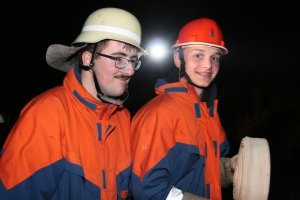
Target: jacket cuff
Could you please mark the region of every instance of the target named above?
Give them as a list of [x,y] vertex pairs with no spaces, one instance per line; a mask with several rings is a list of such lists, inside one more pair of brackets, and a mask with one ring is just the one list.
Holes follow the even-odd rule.
[[183,199],[181,200],[210,200],[199,196],[194,195],[190,193],[185,192],[183,195]]

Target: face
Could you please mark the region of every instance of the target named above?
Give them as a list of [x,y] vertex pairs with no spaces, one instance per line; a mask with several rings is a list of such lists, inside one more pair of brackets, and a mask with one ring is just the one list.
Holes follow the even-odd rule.
[[[202,46],[193,46],[191,47],[183,48],[183,52],[185,63],[186,72],[192,81],[198,88],[195,89],[197,90],[201,90],[206,87],[208,87],[215,78],[219,70],[219,62],[221,55],[221,50],[215,48]],[[174,56],[176,67],[180,67],[180,60],[178,54]],[[178,63],[179,60],[179,66],[176,62]]]
[[[94,70],[101,90],[104,94],[108,96],[115,97],[121,96],[124,92],[128,83],[129,83],[130,79],[134,73],[134,70],[130,62],[128,64],[124,69],[119,69],[115,67],[115,61],[109,58],[104,57],[100,55],[95,61]],[[124,48],[124,43],[116,41],[110,40],[105,48],[100,53],[116,57],[123,57],[132,60],[137,58],[137,50],[133,48]]]

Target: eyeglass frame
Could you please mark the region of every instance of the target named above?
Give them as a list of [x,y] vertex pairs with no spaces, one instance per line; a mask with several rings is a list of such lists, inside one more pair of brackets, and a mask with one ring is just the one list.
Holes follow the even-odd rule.
[[[105,57],[115,61],[115,67],[119,69],[123,69],[127,67],[129,63],[129,62],[133,63],[133,61],[136,63],[136,68],[135,66],[134,71],[136,71],[140,68],[141,64],[141,61],[137,59],[138,60],[132,60],[128,59],[124,57],[118,57],[112,56],[105,54],[101,54],[103,53],[96,52],[97,55]],[[118,58],[126,59],[127,61],[123,67],[117,67],[117,63],[116,63]]]

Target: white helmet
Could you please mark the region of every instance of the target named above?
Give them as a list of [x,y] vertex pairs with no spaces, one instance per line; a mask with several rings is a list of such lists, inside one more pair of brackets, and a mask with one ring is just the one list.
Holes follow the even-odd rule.
[[55,68],[66,72],[74,65],[78,63],[77,57],[69,59],[71,55],[83,48],[89,43],[96,43],[103,40],[110,39],[120,41],[132,45],[138,49],[138,56],[144,55],[145,50],[140,47],[141,39],[141,27],[139,22],[136,17],[127,11],[121,9],[115,8],[102,8],[91,13],[85,22],[81,32],[79,35],[71,45],[71,47],[58,44],[56,44],[49,46],[46,55],[46,60],[49,65]]

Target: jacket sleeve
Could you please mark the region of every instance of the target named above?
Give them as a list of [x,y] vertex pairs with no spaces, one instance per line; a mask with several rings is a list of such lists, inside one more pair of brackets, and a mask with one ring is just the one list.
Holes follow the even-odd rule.
[[[133,160],[132,187],[131,189],[135,200],[144,199],[166,199],[172,187],[169,183],[168,176],[170,166],[167,162],[160,166],[157,166],[158,162],[165,157],[169,149],[169,147],[173,145],[174,141],[172,134],[169,137],[169,141],[164,142],[165,140],[162,127],[161,120],[163,115],[158,115],[154,112],[149,111],[145,114],[139,114],[135,115],[132,121],[131,133],[132,135],[132,152]],[[170,127],[169,120],[165,120],[165,132],[170,132]]]
[[[131,188],[135,200],[144,199],[166,199],[172,188],[182,177],[188,173],[186,170],[190,169],[199,157],[199,153],[193,153],[199,151],[197,147],[184,145],[183,143],[177,143],[177,140],[175,131],[180,132],[176,127],[176,124],[179,124],[179,118],[176,116],[162,110],[147,110],[147,113],[138,113],[133,119],[131,133],[133,163]],[[182,138],[186,139],[188,136],[182,134]],[[173,176],[172,172],[176,172],[176,176]],[[194,138],[189,141],[196,141],[196,139]]]
[[[143,163],[140,163],[137,158],[133,163],[134,170],[132,174],[132,189],[133,195],[135,200],[152,199],[166,199],[174,185],[176,187],[177,187],[176,183],[181,182],[184,177],[189,174],[190,170],[195,162],[199,159],[199,155],[183,150],[186,145],[179,144],[172,148],[168,152],[162,159],[157,160],[146,159],[156,155],[160,157],[158,151],[160,150],[152,148],[152,155],[147,156],[143,157]],[[193,182],[195,184],[190,188],[197,187],[202,187],[197,181]],[[161,145],[165,144],[161,139]],[[140,165],[140,173],[137,169]],[[152,164],[147,163],[157,161]],[[179,186],[180,190],[182,188]]]
[[57,186],[64,169],[64,162],[62,158],[60,127],[58,112],[52,102],[47,104],[39,102],[36,102],[33,106],[31,101],[23,110],[21,115],[9,134],[1,151],[0,164],[0,193],[1,199],[50,199],[53,194],[55,189]]

